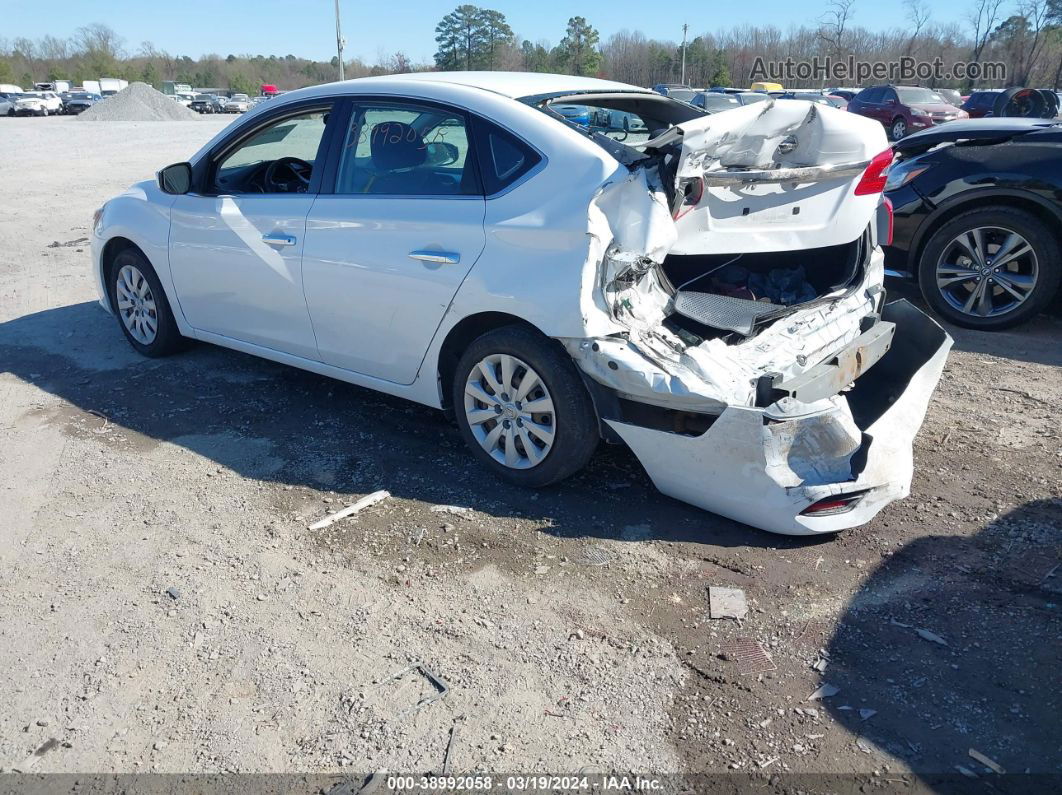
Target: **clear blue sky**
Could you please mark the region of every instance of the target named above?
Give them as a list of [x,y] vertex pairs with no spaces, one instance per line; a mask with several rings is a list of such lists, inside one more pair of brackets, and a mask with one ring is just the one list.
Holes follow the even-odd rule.
[[[135,52],[145,40],[173,54],[197,56],[205,53],[283,55],[288,54],[325,60],[335,53],[333,0],[120,0],[0,0],[1,36],[38,38],[47,34],[65,38],[81,25],[101,21],[124,37],[126,49]],[[681,39],[681,24],[688,22],[691,35],[741,24],[771,23],[784,29],[790,25],[815,24],[826,10],[826,0],[794,3],[790,0],[761,0],[755,3],[719,2],[654,3],[643,0],[503,0],[473,3],[503,11],[516,34],[533,42],[544,38],[554,44],[560,41],[569,15],[582,14],[600,31],[602,40],[622,29],[639,29],[650,38]],[[434,52],[434,28],[440,18],[459,4],[459,0],[341,0],[343,30],[347,43],[346,55],[374,62],[379,52],[403,51],[415,62],[429,62]],[[874,29],[905,26],[902,0],[855,0],[854,24]],[[970,0],[933,0],[933,21],[962,23]]]

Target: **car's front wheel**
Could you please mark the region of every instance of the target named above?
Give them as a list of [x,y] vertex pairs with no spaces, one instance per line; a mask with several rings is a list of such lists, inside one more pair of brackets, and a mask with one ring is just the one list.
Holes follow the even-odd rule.
[[184,343],[160,282],[153,268],[143,255],[135,249],[127,248],[116,255],[109,269],[109,284],[112,303],[122,331],[135,350],[148,357],[161,357],[179,350]]
[[926,301],[940,314],[957,325],[980,330],[1004,329],[1021,323],[1043,310],[1057,293],[1062,275],[1062,250],[1056,237],[1043,221],[1027,211],[1007,206],[994,206],[964,212],[944,224],[933,233],[923,250],[919,265],[919,283]]
[[475,457],[501,479],[519,486],[542,487],[555,483],[579,471],[589,460],[599,441],[597,420],[592,401],[570,357],[553,341],[529,328],[514,325],[492,330],[473,341],[458,362],[453,381],[452,402],[460,432]]

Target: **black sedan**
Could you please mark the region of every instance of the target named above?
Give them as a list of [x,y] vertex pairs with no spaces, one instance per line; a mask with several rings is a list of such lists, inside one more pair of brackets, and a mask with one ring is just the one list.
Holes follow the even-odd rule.
[[212,114],[216,112],[216,107],[213,97],[205,94],[196,94],[191,102],[189,107],[193,110],[201,114]]
[[104,98],[99,94],[88,92],[70,92],[64,102],[64,113],[77,115],[91,107]]
[[985,330],[1003,329],[1024,322],[1044,309],[1057,294],[1062,280],[1062,124],[1048,119],[990,118],[947,123],[904,138],[893,145],[897,157],[889,171],[885,194],[894,207],[894,243],[885,250],[888,273],[916,279],[928,304],[947,320],[961,326]]

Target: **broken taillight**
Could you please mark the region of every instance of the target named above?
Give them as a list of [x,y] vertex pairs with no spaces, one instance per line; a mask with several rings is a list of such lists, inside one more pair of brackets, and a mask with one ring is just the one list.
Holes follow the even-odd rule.
[[824,516],[845,513],[853,509],[867,492],[857,492],[848,494],[836,495],[819,500],[801,511],[801,515],[810,516]]
[[684,193],[678,205],[673,213],[673,220],[677,220],[686,214],[691,210],[701,201],[704,191],[704,181],[700,178],[696,178],[691,180],[684,185]]
[[888,169],[893,159],[893,152],[890,148],[872,158],[855,188],[855,195],[869,195],[883,192],[886,182]]

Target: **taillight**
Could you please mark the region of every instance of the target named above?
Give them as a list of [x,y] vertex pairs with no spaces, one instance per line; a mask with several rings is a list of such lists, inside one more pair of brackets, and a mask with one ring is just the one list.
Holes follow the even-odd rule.
[[858,492],[841,495],[837,495],[817,501],[801,511],[801,515],[810,516],[825,516],[845,513],[853,509],[867,492]]
[[888,169],[893,159],[893,152],[890,148],[873,157],[868,165],[855,189],[855,195],[869,195],[883,192],[886,182]]
[[677,220],[686,214],[691,210],[700,202],[703,197],[704,189],[704,181],[700,178],[696,178],[686,183],[684,187],[684,194],[679,204],[673,213],[673,219]]

